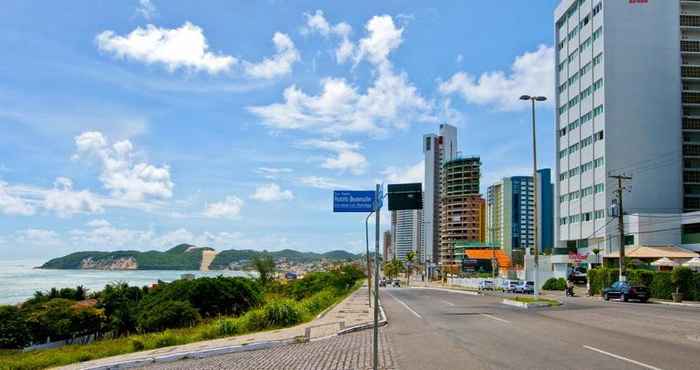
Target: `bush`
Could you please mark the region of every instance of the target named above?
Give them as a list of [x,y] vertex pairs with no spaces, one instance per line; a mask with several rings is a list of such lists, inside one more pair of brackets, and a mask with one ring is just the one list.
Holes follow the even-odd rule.
[[336,297],[331,289],[324,289],[324,290],[306,299],[301,302],[302,305],[310,314],[315,315],[319,313],[328,307],[336,301]]
[[170,328],[187,327],[193,325],[202,318],[197,311],[190,303],[181,301],[163,301],[147,310],[140,312],[138,320],[138,325],[141,330],[146,332],[153,331],[158,331]]
[[241,334],[242,330],[241,323],[236,319],[224,319],[218,321],[217,326],[217,331],[220,336],[230,336],[238,334]]
[[145,345],[143,341],[135,338],[131,340],[131,344],[133,351],[141,351],[145,349]]
[[154,343],[156,348],[160,348],[165,347],[172,346],[177,344],[177,339],[175,335],[171,332],[170,331],[166,331],[160,334],[158,334],[155,338],[155,343]]
[[25,320],[19,309],[14,306],[7,305],[3,306],[0,306],[0,349],[20,349],[26,346],[31,341],[29,329],[25,322]]
[[631,284],[640,285],[648,288],[652,285],[654,278],[656,272],[648,270],[640,269],[632,269],[628,271],[628,280]]
[[691,292],[691,287],[693,284],[693,273],[691,269],[687,267],[679,266],[675,266],[671,274],[671,281],[676,292],[681,292],[684,298],[691,299],[694,294],[691,294],[695,292]]
[[566,289],[566,280],[563,278],[550,278],[544,284],[542,289],[547,290],[555,290],[562,291]]
[[671,272],[656,272],[653,279],[650,289],[651,296],[654,298],[663,299],[672,299],[672,294],[674,291],[673,286],[671,282]]
[[600,294],[604,288],[608,287],[619,279],[619,269],[615,268],[600,267],[588,270],[588,278],[591,294]]
[[270,302],[263,307],[266,325],[269,327],[283,327],[295,325],[303,320],[303,309],[294,300],[289,299]]
[[244,332],[250,332],[259,331],[265,329],[267,326],[264,310],[260,308],[258,309],[254,309],[249,311],[245,314],[239,318],[241,327]]

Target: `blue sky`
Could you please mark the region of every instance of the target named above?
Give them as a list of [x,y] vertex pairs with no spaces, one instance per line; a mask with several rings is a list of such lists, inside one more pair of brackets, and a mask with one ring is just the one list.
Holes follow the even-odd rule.
[[[364,249],[363,215],[332,213],[331,196],[333,188],[371,189],[376,182],[420,181],[422,177],[421,137],[445,121],[458,126],[461,152],[482,156],[482,188],[504,176],[529,174],[531,164],[528,104],[516,100],[521,93],[553,95],[552,14],[556,1],[435,2],[187,1],[134,1],[4,2],[0,17],[0,46],[4,51],[0,71],[0,249],[3,258],[48,258],[79,250],[165,249],[183,241],[216,248],[293,249],[320,251],[343,249],[358,253]],[[554,115],[549,102],[538,109],[540,166],[552,166],[554,159]]]

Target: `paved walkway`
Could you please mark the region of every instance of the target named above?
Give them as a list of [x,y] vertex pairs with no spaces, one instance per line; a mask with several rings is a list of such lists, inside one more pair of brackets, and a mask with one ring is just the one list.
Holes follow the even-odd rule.
[[[187,360],[148,366],[143,369],[154,370],[204,370],[223,369],[240,370],[280,370],[284,369],[297,370],[359,370],[372,368],[372,330],[365,330],[359,332],[300,344],[296,344],[269,349],[232,354],[197,360]],[[394,350],[385,335],[385,328],[380,328],[380,346],[379,369],[397,369],[394,357]]]
[[310,340],[336,334],[343,329],[353,326],[370,323],[373,319],[373,310],[369,310],[366,286],[351,294],[350,296],[318,318],[310,322],[292,327],[278,330],[255,333],[244,335],[191,343],[190,344],[168,347],[116,356],[70,365],[60,368],[67,370],[92,368],[121,362],[159,357],[183,352],[202,351],[224,347],[249,344],[254,342],[269,341],[282,341],[307,336]]

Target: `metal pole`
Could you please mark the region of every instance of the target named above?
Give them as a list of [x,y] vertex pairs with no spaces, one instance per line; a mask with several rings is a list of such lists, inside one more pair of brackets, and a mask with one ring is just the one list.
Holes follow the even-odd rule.
[[378,332],[379,310],[379,288],[378,284],[379,276],[379,261],[378,256],[379,252],[380,226],[380,209],[378,208],[380,200],[379,198],[381,185],[377,184],[376,186],[375,201],[375,214],[376,218],[375,225],[376,236],[375,245],[375,274],[374,287],[375,291],[374,304],[374,319],[373,362],[373,369],[378,370],[378,359],[379,343]]
[[538,232],[537,223],[538,220],[537,215],[537,161],[536,138],[536,132],[535,101],[534,96],[531,100],[532,104],[532,132],[533,154],[533,233],[534,255],[534,265],[535,269],[534,278],[534,297],[539,295],[538,277],[539,273],[539,256],[537,232]]
[[371,297],[371,289],[372,277],[371,260],[369,252],[368,229],[368,221],[372,214],[372,212],[370,212],[366,218],[365,224],[366,228],[366,250],[367,262],[368,284],[368,298],[369,306],[371,307],[372,306]]
[[616,191],[618,198],[618,220],[619,244],[619,281],[626,281],[626,267],[624,262],[625,256],[624,226],[623,197],[624,188],[622,184],[623,180],[630,180],[632,177],[622,175],[618,175],[614,176],[609,176],[616,179],[618,187]]

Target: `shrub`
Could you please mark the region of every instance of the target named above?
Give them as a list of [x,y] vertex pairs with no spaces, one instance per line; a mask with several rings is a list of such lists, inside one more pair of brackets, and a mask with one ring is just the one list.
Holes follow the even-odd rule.
[[171,332],[170,331],[166,331],[160,334],[158,334],[155,338],[155,343],[154,343],[156,348],[160,348],[165,347],[172,346],[177,344],[177,339],[175,335]]
[[544,291],[545,290],[556,290],[561,291],[566,289],[566,280],[563,278],[551,278],[547,280],[543,286]]
[[143,331],[158,331],[170,328],[174,328],[191,326],[201,319],[199,313],[194,309],[190,303],[181,301],[163,301],[147,310],[140,312],[138,320],[139,328]]
[[632,269],[628,271],[628,279],[632,284],[645,286],[646,287],[651,287],[654,279],[655,273],[656,272],[648,270],[640,269]]
[[270,302],[263,307],[266,325],[269,327],[284,327],[296,324],[303,320],[303,310],[296,302],[290,299],[287,299]]
[[671,272],[655,272],[654,278],[650,287],[650,293],[653,298],[666,299],[672,299],[673,286],[671,282]]
[[619,269],[615,268],[599,267],[592,269],[588,270],[588,277],[590,289],[592,294],[600,294],[603,289],[610,286],[619,279]]
[[131,340],[131,344],[133,351],[141,351],[145,349],[145,345],[143,341],[139,339],[136,338]]
[[335,302],[336,297],[334,293],[330,289],[326,289],[302,301],[301,303],[308,312],[313,315],[317,314],[328,307]]
[[30,332],[23,316],[17,307],[8,305],[0,306],[0,348],[5,349],[19,349],[24,347],[31,341]]
[[693,281],[693,273],[691,269],[687,267],[679,266],[675,266],[671,274],[671,281],[676,292],[679,292],[683,294],[683,296],[689,299],[692,298],[690,292]]
[[241,334],[242,330],[241,323],[236,319],[224,319],[217,322],[217,334],[221,336],[230,336],[238,334]]

